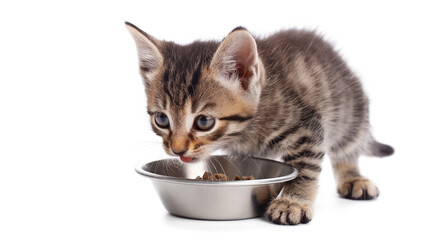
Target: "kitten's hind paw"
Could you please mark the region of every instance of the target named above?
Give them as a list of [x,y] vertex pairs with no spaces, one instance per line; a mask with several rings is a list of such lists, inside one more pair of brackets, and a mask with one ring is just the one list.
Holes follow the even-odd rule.
[[296,225],[300,223],[307,223],[311,221],[312,217],[312,209],[308,205],[282,197],[283,198],[274,199],[270,204],[266,212],[268,219],[274,223],[282,225]]
[[369,180],[363,177],[354,177],[356,178],[351,178],[344,181],[338,185],[338,192],[341,197],[349,199],[358,200],[369,200],[377,198],[379,195],[379,191],[377,187]]

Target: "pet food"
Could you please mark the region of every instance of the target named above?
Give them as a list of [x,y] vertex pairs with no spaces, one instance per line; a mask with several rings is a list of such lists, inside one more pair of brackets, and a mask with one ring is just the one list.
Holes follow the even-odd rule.
[[[222,181],[226,181],[230,180],[226,175],[221,173],[213,174],[209,172],[205,172],[202,177],[200,176],[198,176],[194,179],[199,180],[209,180],[213,181],[215,180]],[[235,181],[240,180],[255,180],[254,176],[253,175],[249,176],[243,176],[241,177],[239,176],[237,174],[233,180]]]

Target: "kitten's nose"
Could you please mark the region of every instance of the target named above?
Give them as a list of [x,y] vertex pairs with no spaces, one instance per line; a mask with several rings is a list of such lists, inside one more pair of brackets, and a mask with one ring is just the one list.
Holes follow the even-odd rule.
[[180,149],[177,153],[176,151],[172,149],[172,152],[177,155],[181,156],[185,154],[184,153],[188,150],[180,151]]
[[185,154],[185,152],[187,152],[189,145],[189,139],[187,139],[185,133],[177,132],[171,136],[171,151],[175,154],[179,156],[181,156]]

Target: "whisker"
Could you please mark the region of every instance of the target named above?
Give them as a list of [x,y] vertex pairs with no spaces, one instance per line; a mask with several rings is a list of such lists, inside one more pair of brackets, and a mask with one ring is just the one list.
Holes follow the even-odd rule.
[[222,165],[218,158],[218,156],[212,156],[212,159],[216,161],[219,165],[222,171],[222,174],[226,174],[225,170]]
[[[218,164],[219,162],[219,165],[222,169],[224,174],[225,172],[222,166],[216,156],[213,157],[212,155],[212,158],[209,159],[209,160],[216,169],[216,173],[218,173],[219,175],[219,173],[215,165],[212,161],[212,159],[217,161]],[[219,183],[218,187],[217,196],[219,200],[220,198],[221,186]]]
[[226,157],[225,160],[229,162],[229,163],[237,172],[239,176],[242,176],[243,175],[239,168],[234,164],[234,159],[233,161],[230,157]]
[[253,163],[254,163],[255,167],[258,171],[257,174],[255,172],[256,178],[261,178],[263,176],[261,168],[261,165],[257,163],[256,159],[255,159],[252,157],[250,158]]
[[[213,166],[215,172],[218,173],[217,169],[215,165],[211,160],[212,159],[208,159],[208,161],[211,165],[212,166]],[[212,172],[214,171],[209,171]]]

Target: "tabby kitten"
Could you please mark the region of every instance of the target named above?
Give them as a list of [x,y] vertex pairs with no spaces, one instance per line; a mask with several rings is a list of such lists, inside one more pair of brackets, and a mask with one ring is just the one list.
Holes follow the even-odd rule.
[[279,157],[299,170],[298,177],[285,185],[279,196],[271,201],[265,215],[274,223],[289,225],[309,222],[313,216],[312,208],[318,186],[318,178],[325,153],[331,158],[339,195],[345,198],[366,200],[378,197],[379,191],[371,181],[361,175],[358,166],[358,157],[362,154],[381,157],[393,154],[393,148],[378,142],[371,136],[368,113],[368,100],[358,79],[334,50],[331,45],[312,32],[296,30],[281,31],[266,38],[254,38],[245,28],[237,27],[222,41],[197,41],[187,45],[179,45],[172,42],[157,40],[127,21],[126,26],[133,37],[137,46],[140,70],[143,80],[147,97],[147,106],[154,132],[163,138],[163,147],[168,154],[179,156],[184,163],[207,156],[213,151],[222,148],[231,154],[267,157]]

